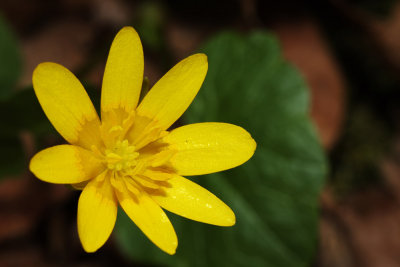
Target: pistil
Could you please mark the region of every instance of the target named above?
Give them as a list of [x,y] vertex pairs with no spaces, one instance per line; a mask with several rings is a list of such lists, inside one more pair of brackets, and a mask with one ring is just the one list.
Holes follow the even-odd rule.
[[127,172],[137,164],[137,160],[136,160],[139,155],[139,153],[135,151],[135,146],[129,144],[128,140],[121,141],[119,139],[111,149],[105,149],[105,158],[107,165],[108,169],[116,171],[127,171]]

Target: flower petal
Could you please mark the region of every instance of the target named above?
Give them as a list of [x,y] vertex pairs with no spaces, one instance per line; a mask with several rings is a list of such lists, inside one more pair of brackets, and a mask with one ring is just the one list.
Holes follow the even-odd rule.
[[180,117],[194,99],[203,82],[207,72],[208,64],[206,55],[202,54],[195,54],[183,60],[176,65],[159,80],[148,93],[140,104],[137,111],[140,115],[154,119],[163,130],[167,129],[170,126]]
[[100,123],[97,113],[90,99],[79,80],[68,70],[59,64],[46,62],[39,64],[36,68],[33,74],[33,86],[38,99],[46,115],[56,129],[69,143],[81,146],[90,149],[91,145],[98,145],[100,141],[99,127]]
[[144,192],[136,196],[132,196],[129,192],[117,192],[117,196],[121,206],[130,218],[152,242],[162,250],[171,255],[175,253],[178,242],[176,234],[172,225],[165,213],[158,204],[157,204]]
[[48,148],[37,153],[30,161],[30,170],[40,179],[47,182],[61,184],[68,184],[79,183],[95,177],[105,169],[101,161],[96,158],[93,153],[80,147],[72,145],[60,145]]
[[167,181],[170,186],[163,188],[165,195],[153,195],[152,198],[163,208],[169,211],[190,219],[210,224],[222,226],[231,226],[235,224],[235,216],[233,212],[229,207],[213,194],[204,188],[181,176],[177,176]]
[[179,175],[201,175],[220,171],[232,168],[242,164],[252,157],[256,148],[256,144],[248,132],[241,127],[225,123],[199,123],[188,125],[174,129],[167,136],[163,138],[163,141],[171,145],[169,147],[177,152],[170,160],[171,163]]
[[106,171],[88,183],[82,192],[79,199],[77,220],[78,224],[78,232],[82,245],[86,252],[94,252],[100,248],[107,240],[111,234],[114,227],[117,215],[117,210],[118,206],[113,187],[111,185],[108,177],[106,177],[107,173]]
[[103,118],[104,112],[114,109],[122,108],[126,111],[132,111],[137,105],[142,85],[144,64],[142,44],[136,31],[131,27],[123,27],[116,36],[112,44],[109,54],[103,79],[101,100],[102,118]]

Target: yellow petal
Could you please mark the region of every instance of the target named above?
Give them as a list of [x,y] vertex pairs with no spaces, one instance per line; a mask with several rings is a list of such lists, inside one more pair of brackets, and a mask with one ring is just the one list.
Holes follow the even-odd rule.
[[111,234],[114,227],[117,215],[117,203],[113,188],[112,187],[108,178],[103,176],[107,175],[107,172],[103,172],[100,176],[88,183],[82,192],[79,199],[77,220],[78,224],[78,232],[82,245],[86,252],[94,252],[100,248],[107,240]]
[[103,118],[104,113],[112,109],[116,109],[121,108],[128,112],[136,108],[138,101],[142,85],[144,64],[142,44],[136,31],[131,27],[123,27],[116,36],[112,44],[109,54],[103,79],[101,102],[102,116]]
[[252,157],[256,148],[256,144],[248,132],[241,127],[225,123],[199,123],[188,125],[174,129],[162,140],[170,144],[170,148],[177,151],[170,160],[172,165],[180,175],[201,175],[220,171],[232,168],[242,164]]
[[38,65],[33,74],[33,87],[40,103],[46,115],[56,129],[69,143],[82,146],[88,149],[93,145],[98,145],[100,142],[99,128],[100,122],[94,107],[91,101],[79,80],[68,70],[59,64],[53,63],[42,63]]
[[165,195],[153,195],[152,198],[163,208],[169,211],[190,219],[210,224],[221,226],[231,226],[235,224],[235,216],[233,212],[229,207],[213,194],[207,190],[185,178],[177,176],[167,181],[171,185],[163,188]]
[[144,192],[136,196],[132,196],[129,192],[126,191],[122,193],[117,191],[117,196],[121,206],[130,218],[152,242],[162,250],[171,255],[175,253],[178,242],[174,229],[171,223],[163,210]]
[[159,127],[165,130],[171,125],[180,117],[190,104],[196,95],[202,84],[207,72],[208,64],[206,55],[202,54],[195,54],[183,60],[176,65],[157,82],[149,92],[140,104],[138,108],[138,114],[153,119],[158,122]]
[[59,145],[48,148],[39,152],[31,159],[30,166],[30,170],[40,179],[47,182],[61,184],[68,184],[79,183],[95,177],[105,169],[101,161],[96,158],[93,153],[80,147],[71,145]]

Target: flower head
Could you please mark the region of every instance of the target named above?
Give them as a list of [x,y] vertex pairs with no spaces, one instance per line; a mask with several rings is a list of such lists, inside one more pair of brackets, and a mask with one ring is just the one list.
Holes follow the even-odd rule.
[[237,126],[224,123],[197,123],[177,128],[171,131],[166,131],[183,113],[191,103],[203,83],[208,68],[207,57],[203,54],[195,54],[181,61],[158,81],[138,106],[143,77],[144,64],[142,46],[138,35],[132,27],[125,27],[116,35],[110,50],[103,79],[101,101],[101,120],[82,85],[72,73],[60,65],[53,63],[41,63],[33,73],[34,90],[45,113],[53,125],[69,144],[54,146],[39,152],[31,159],[30,170],[40,179],[47,182],[62,184],[70,184],[82,189],[78,205],[78,231],[83,248],[88,252],[94,252],[104,244],[112,232],[116,220],[118,203],[131,219],[155,245],[167,253],[174,254],[177,246],[177,237],[164,209],[193,220],[221,226],[235,225],[235,216],[231,209],[210,192],[182,176],[207,174],[232,168],[245,162],[254,154],[256,144],[247,131]]

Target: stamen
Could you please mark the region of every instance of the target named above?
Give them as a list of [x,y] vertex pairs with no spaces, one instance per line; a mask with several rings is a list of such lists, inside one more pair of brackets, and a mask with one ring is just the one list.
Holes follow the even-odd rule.
[[175,151],[173,150],[164,150],[154,155],[151,160],[151,166],[154,167],[158,167],[163,165],[167,163],[172,157],[175,153]]
[[140,186],[140,185],[135,182],[132,178],[128,177],[124,177],[124,181],[127,189],[132,193],[135,195],[139,195],[141,193]]
[[135,146],[130,146],[127,140],[122,141],[117,141],[112,149],[107,149],[105,152],[105,156],[108,168],[116,171],[129,170],[133,166],[137,164],[136,158],[139,156],[139,152],[135,152]]
[[[143,116],[139,116],[134,112],[129,113],[121,109],[108,111],[105,116],[107,118],[101,126],[101,133],[105,147],[100,149],[96,147],[91,148],[95,154],[102,159],[105,165],[108,169],[110,182],[114,189],[120,192],[128,192],[133,195],[137,196],[145,191],[152,190],[161,190],[167,180],[173,178],[175,174],[168,166],[168,162],[175,153],[174,149],[167,148],[161,143],[153,143],[169,133],[161,129],[156,121]],[[148,146],[152,142],[154,145]]]
[[158,122],[151,119],[147,117],[136,114],[135,121],[131,128],[127,133],[127,137],[131,140],[133,140],[133,143],[138,150],[144,147],[150,143],[155,141],[165,135],[167,131],[163,131],[159,126]]
[[126,134],[129,130],[133,124],[135,116],[135,112],[131,112],[129,113],[122,109],[112,109],[104,112],[103,116],[104,118],[101,125],[100,129],[100,133],[103,141],[106,147],[110,147],[113,144],[118,140],[123,140]]
[[175,174],[164,171],[159,171],[148,169],[146,169],[143,174],[145,176],[152,179],[153,180],[162,181],[166,181],[172,178],[173,178],[174,175]]
[[151,179],[148,178],[143,176],[137,176],[136,175],[135,180],[143,186],[148,188],[155,189],[159,189],[160,187],[160,186],[156,184],[156,182]]

